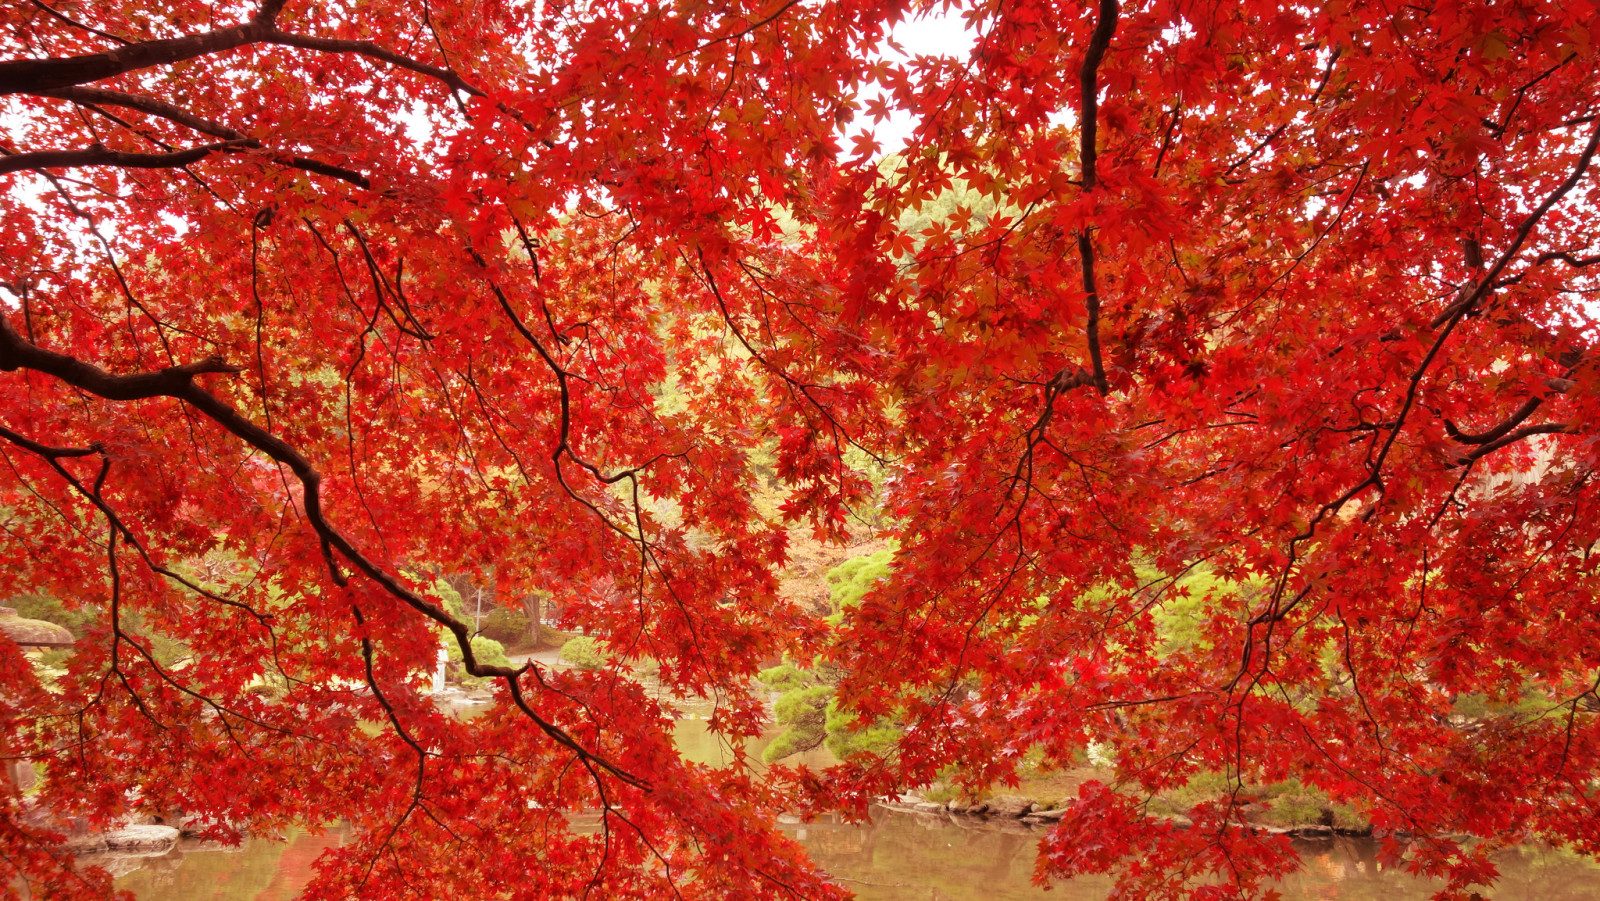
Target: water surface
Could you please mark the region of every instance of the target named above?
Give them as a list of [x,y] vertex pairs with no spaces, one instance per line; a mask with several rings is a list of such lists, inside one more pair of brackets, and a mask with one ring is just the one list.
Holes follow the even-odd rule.
[[[870,825],[856,826],[829,820],[781,827],[801,841],[822,869],[866,901],[1104,901],[1111,885],[1107,879],[1081,879],[1057,883],[1048,892],[1031,884],[1037,833],[984,828],[981,821],[903,813],[878,808]],[[158,860],[116,882],[143,901],[290,901],[313,875],[312,862],[326,848],[341,843],[345,834],[333,829],[323,834],[295,833],[285,841],[249,840],[240,849],[196,851]],[[1372,841],[1342,838],[1299,845],[1305,869],[1277,887],[1287,901],[1425,901],[1439,885],[1378,864]],[[1566,852],[1527,847],[1497,858],[1503,878],[1488,896],[1498,901],[1600,901],[1600,864]]]

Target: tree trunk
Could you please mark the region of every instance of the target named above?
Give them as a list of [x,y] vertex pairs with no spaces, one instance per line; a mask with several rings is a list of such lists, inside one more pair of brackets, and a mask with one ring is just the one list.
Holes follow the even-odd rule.
[[522,597],[521,602],[528,619],[527,634],[530,645],[537,646],[540,641],[540,626],[542,617],[543,597],[540,592],[530,592]]

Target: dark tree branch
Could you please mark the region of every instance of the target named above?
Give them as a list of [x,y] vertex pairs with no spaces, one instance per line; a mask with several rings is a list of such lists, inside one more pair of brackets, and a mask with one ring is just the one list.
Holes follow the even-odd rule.
[[[42,171],[49,169],[100,166],[152,169],[181,168],[206,158],[215,153],[238,153],[250,150],[264,149],[260,141],[191,116],[190,118],[209,127],[199,129],[214,134],[224,130],[234,136],[228,140],[185,150],[165,153],[143,153],[116,151],[97,145],[81,150],[55,150],[26,152],[0,157],[0,174],[23,170]],[[369,190],[371,185],[366,176],[353,170],[313,159],[265,149],[265,156],[273,162],[344,181]],[[66,89],[50,95],[56,96],[85,89]]]
[[267,43],[338,54],[354,53],[441,81],[454,90],[481,97],[484,93],[453,71],[433,66],[387,49],[371,41],[345,40],[287,33],[275,27],[275,19],[285,0],[267,0],[249,22],[201,33],[132,44],[99,53],[60,58],[0,60],[0,96],[21,93],[39,94],[114,77],[130,72],[162,66],[259,43]]
[[1441,331],[1410,377],[1401,407],[1394,419],[1394,425],[1373,463],[1368,478],[1350,490],[1335,503],[1334,509],[1372,485],[1381,485],[1381,468],[1398,438],[1408,414],[1415,404],[1422,380],[1455,328],[1489,292],[1495,281],[1511,262],[1543,217],[1581,181],[1600,146],[1600,128],[1596,128],[1567,178],[1534,209],[1519,225],[1509,246],[1475,285],[1433,321],[1432,326],[1443,326]]
[[[1560,261],[1575,269],[1582,269],[1593,265],[1600,264],[1600,255],[1580,257],[1570,252],[1562,251],[1543,253],[1534,260],[1530,268],[1538,267],[1551,262]],[[1522,282],[1527,273],[1525,272],[1514,276],[1510,276],[1497,280],[1493,287],[1497,289],[1507,287]]]
[[63,58],[0,60],[0,95],[41,92],[111,78],[128,72],[166,65],[210,54],[223,52],[261,41],[274,30],[268,22],[252,21],[248,23],[191,35],[132,44],[100,53]]
[[38,95],[67,100],[75,103],[105,106],[117,106],[136,110],[175,122],[197,131],[230,141],[247,139],[246,135],[231,128],[193,114],[185,109],[158,99],[103,88],[73,86],[44,91],[32,92]]
[[[1117,0],[1100,0],[1097,19],[1080,71],[1081,85],[1080,148],[1083,193],[1088,194],[1097,188],[1097,159],[1098,69],[1114,35],[1118,22],[1119,8]],[[1104,369],[1099,333],[1100,303],[1094,271],[1095,260],[1093,244],[1089,228],[1085,226],[1078,235],[1083,287],[1086,294],[1087,319],[1086,324],[1087,347],[1095,386],[1102,396],[1110,392]]]
[[[320,504],[321,475],[304,455],[280,437],[269,433],[194,381],[197,375],[209,373],[236,373],[244,370],[215,357],[154,372],[114,375],[87,362],[34,345],[17,333],[6,316],[0,314],[0,371],[35,370],[107,400],[126,401],[164,397],[182,400],[239,439],[290,469],[302,486],[304,514],[325,547],[335,582],[342,580],[331,554],[335,551],[391,595],[451,632],[462,652],[464,668],[474,676],[503,678],[517,697],[521,697],[518,680],[531,664],[518,668],[480,663],[471,645],[471,629],[437,605],[406,588],[328,522]],[[646,783],[588,751],[558,727],[540,717],[525,702],[518,705],[549,736],[580,754],[585,763],[598,765],[635,787],[646,788]]]
[[486,96],[485,92],[471,84],[455,72],[423,63],[389,50],[371,41],[345,40],[298,35],[272,30],[262,38],[262,42],[338,54],[351,53],[388,63],[397,67],[438,80],[456,91],[479,97]]
[[1543,402],[1544,398],[1536,396],[1531,398],[1507,419],[1488,431],[1476,434],[1463,433],[1449,420],[1443,421],[1447,432],[1454,440],[1461,443],[1475,445],[1489,444],[1504,436],[1534,413]]
[[1082,282],[1086,297],[1087,310],[1086,327],[1088,351],[1092,368],[1093,383],[1102,396],[1108,394],[1109,388],[1103,365],[1101,345],[1098,333],[1100,306],[1094,268],[1095,258],[1092,239],[1087,228],[1077,236],[1081,259]]
[[97,145],[81,150],[49,150],[18,153],[0,158],[0,175],[17,171],[98,166],[145,169],[180,168],[199,161],[215,153],[240,150],[251,142],[247,140],[231,140],[168,153],[143,153],[116,151]]
[[31,0],[32,5],[54,18],[72,27],[79,29],[122,45],[129,45],[131,42],[118,36],[93,27],[70,17],[53,8],[40,0]]
[[1465,465],[1512,444],[1537,435],[1548,434],[1564,434],[1572,432],[1572,426],[1567,423],[1547,423],[1520,428],[1495,440],[1488,442],[1466,454],[1460,459],[1460,465]]
[[1097,183],[1096,171],[1097,155],[1096,147],[1098,91],[1098,68],[1113,37],[1118,23],[1119,8],[1117,0],[1100,0],[1097,20],[1080,70],[1081,84],[1080,146],[1082,166],[1082,184],[1085,192],[1093,190]]

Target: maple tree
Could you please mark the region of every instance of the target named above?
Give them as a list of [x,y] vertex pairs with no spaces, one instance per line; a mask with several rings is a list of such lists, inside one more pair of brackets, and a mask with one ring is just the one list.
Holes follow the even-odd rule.
[[[4,6],[0,362],[1,593],[44,592],[90,616],[65,672],[46,678],[9,646],[0,649],[0,754],[39,765],[42,807],[99,826],[140,810],[183,810],[219,837],[345,818],[357,837],[325,858],[311,897],[841,897],[770,824],[779,809],[864,806],[952,767],[974,788],[1006,781],[1029,750],[1065,766],[1092,740],[1114,759],[1117,785],[1090,784],[1041,846],[1040,878],[1109,871],[1145,897],[1253,892],[1296,863],[1287,839],[1244,827],[1250,785],[1294,777],[1361,811],[1415,869],[1447,877],[1447,894],[1492,879],[1495,849],[1533,838],[1600,852],[1595,356],[1593,159],[1600,136],[1600,12],[1592,2],[1331,5],[1008,2],[947,6],[975,35],[970,53],[902,59],[880,52],[889,23],[932,7],[880,2],[64,2]],[[716,699],[711,725],[734,742],[761,734],[768,717],[756,671],[784,655],[840,672],[835,704],[902,731],[890,751],[852,756],[832,771],[688,764],[672,748],[672,696]],[[485,664],[433,588],[444,572],[491,572],[501,597],[540,593],[606,641],[610,663],[594,673]],[[776,591],[790,526],[840,539],[870,507],[897,543],[892,570],[830,627]],[[105,894],[9,789],[0,799],[0,881],[54,898]],[[464,722],[438,711],[424,689],[442,635],[498,693],[490,713]],[[1189,829],[1146,815],[1147,797],[1217,771],[1237,790],[1193,811]],[[904,152],[884,158],[854,116],[911,115],[917,124]],[[663,698],[635,677],[642,659],[658,661]]]

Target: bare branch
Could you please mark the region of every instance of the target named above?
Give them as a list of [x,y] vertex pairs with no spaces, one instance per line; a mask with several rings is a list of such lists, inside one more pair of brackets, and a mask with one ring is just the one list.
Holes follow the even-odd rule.
[[1097,76],[1098,68],[1114,35],[1118,20],[1119,8],[1117,0],[1100,0],[1097,21],[1080,70],[1081,86],[1080,148],[1082,164],[1082,184],[1085,192],[1092,190],[1097,184],[1096,170],[1097,154],[1096,147],[1097,125],[1098,85]]

